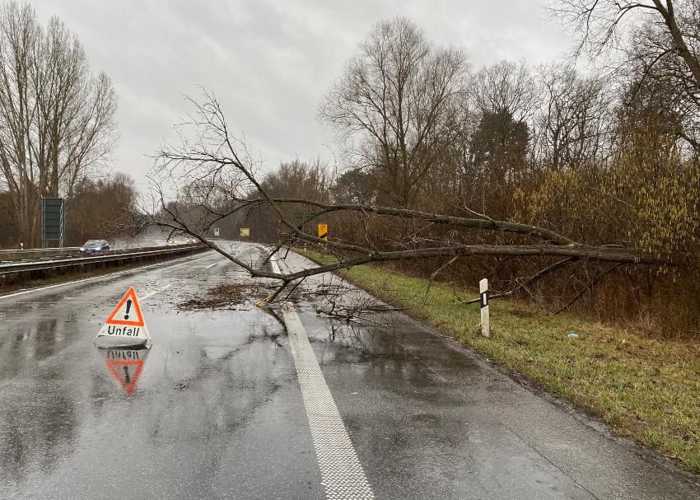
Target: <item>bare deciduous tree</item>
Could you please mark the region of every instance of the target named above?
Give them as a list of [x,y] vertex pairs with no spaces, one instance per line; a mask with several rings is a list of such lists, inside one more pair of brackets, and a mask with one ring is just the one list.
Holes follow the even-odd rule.
[[[692,122],[681,135],[698,152],[700,144],[695,118],[700,110],[700,3],[696,0],[560,0],[555,12],[576,28],[579,34],[579,52],[586,49],[596,57],[609,48],[618,49],[623,56],[622,70],[634,69],[634,79],[639,76],[642,84],[648,79],[669,82],[675,91],[669,97],[669,105],[680,107]],[[686,113],[689,106],[692,113]]]
[[93,180],[86,178],[76,184],[71,196],[67,201],[67,210],[71,215],[71,222],[66,229],[66,240],[75,244],[81,244],[88,239],[111,238],[118,236],[133,234],[138,230],[136,205],[137,193],[133,180],[125,174],[117,173],[98,180]]
[[[160,179],[176,179],[187,195],[189,207],[197,207],[200,215],[196,221],[189,220],[165,201],[163,188],[159,189],[162,209],[167,216],[156,221],[160,225],[189,234],[246,270],[252,276],[278,279],[282,284],[271,299],[276,298],[285,288],[310,276],[368,263],[435,257],[455,258],[474,255],[528,257],[555,256],[568,259],[578,259],[627,264],[658,264],[659,260],[641,255],[617,245],[595,246],[577,242],[546,228],[503,220],[495,220],[485,215],[474,213],[474,217],[458,217],[403,208],[356,204],[341,204],[305,199],[276,199],[256,177],[253,166],[243,153],[242,144],[229,135],[229,128],[220,105],[213,96],[207,95],[204,103],[194,103],[196,112],[191,124],[196,140],[185,140],[182,145],[162,150],[159,155]],[[281,246],[302,243],[315,244],[340,257],[337,263],[291,272],[271,272],[258,263],[246,262],[207,239],[207,232],[213,224],[251,206],[266,206],[281,224],[280,240],[271,253],[277,252]],[[378,217],[388,217],[398,221],[417,221],[423,224],[445,226],[459,232],[477,231],[494,234],[508,234],[521,239],[522,243],[463,243],[453,238],[436,239],[412,238],[396,242],[368,245],[369,236],[352,240],[333,238],[327,241],[306,230],[305,222],[317,220],[320,216],[351,212],[359,223]],[[225,194],[233,204],[224,213],[212,204],[210,194],[216,191]],[[285,207],[304,206],[309,216],[304,221],[291,220]],[[220,190],[221,179],[236,179],[237,190]],[[198,188],[194,191],[189,188],[194,185]]]
[[603,80],[599,78],[579,78],[574,68],[566,66],[556,66],[541,69],[542,101],[541,108],[535,121],[536,129],[534,143],[539,159],[555,169],[595,165],[605,158],[609,146],[612,125],[609,118],[612,113],[612,100],[606,91]]
[[391,21],[380,23],[362,46],[360,55],[351,61],[340,81],[327,97],[321,109],[324,118],[342,130],[368,138],[362,163],[381,171],[387,183],[381,187],[384,200],[405,207],[413,205],[422,182],[430,173],[435,161],[436,143],[442,140],[451,100],[463,91],[463,79],[466,69],[463,55],[458,50],[432,48],[414,24],[402,17]]
[[14,2],[4,5],[0,12],[0,172],[11,194],[18,226],[25,244],[36,244],[38,239],[39,201],[41,197],[63,194],[70,195],[75,185],[111,148],[113,135],[113,120],[116,104],[114,92],[109,78],[103,74],[94,77],[90,74],[85,54],[77,38],[56,18],[52,18],[45,29],[41,26],[33,9],[28,5],[20,6]]
[[517,64],[502,60],[500,63],[484,68],[476,74],[470,92],[476,104],[477,109],[482,113],[507,113],[517,122],[524,122],[530,117],[534,110],[537,96],[535,82],[527,66],[523,63]]

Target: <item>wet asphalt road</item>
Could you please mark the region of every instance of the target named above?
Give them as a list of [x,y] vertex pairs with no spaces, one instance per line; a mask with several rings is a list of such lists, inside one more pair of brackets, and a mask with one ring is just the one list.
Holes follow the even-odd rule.
[[[0,498],[323,498],[321,478],[285,328],[277,318],[253,306],[253,296],[236,311],[179,311],[177,305],[220,283],[251,281],[237,268],[211,252],[107,278],[0,299]],[[364,324],[345,325],[317,315],[317,308],[326,306],[309,298],[301,287],[296,298],[297,307],[328,385],[376,498],[695,498],[700,492],[691,479],[626,442],[614,439],[589,419],[531,393],[475,357],[402,315],[377,315]],[[128,285],[137,288],[153,340],[151,351],[113,352],[96,349],[92,341],[102,322]],[[255,260],[261,255],[256,245],[236,245],[238,255]],[[340,281],[322,277],[304,286],[334,288]],[[362,291],[343,291],[342,300],[366,300]],[[287,263],[292,269],[309,264],[297,256],[289,256]]]

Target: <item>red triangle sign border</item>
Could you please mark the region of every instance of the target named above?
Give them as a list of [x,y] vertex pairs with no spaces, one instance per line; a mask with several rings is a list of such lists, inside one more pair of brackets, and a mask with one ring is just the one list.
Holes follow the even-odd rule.
[[[145,326],[144,318],[136,292],[133,287],[129,287],[110,314],[105,322],[106,324],[117,325],[141,327]],[[137,319],[133,320],[115,319],[116,315],[129,298],[132,300],[132,304],[134,308],[134,313]]]

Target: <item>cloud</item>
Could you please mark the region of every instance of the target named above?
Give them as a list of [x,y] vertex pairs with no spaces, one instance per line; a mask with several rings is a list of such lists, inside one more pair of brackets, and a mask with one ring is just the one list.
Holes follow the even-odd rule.
[[211,2],[122,0],[118,2],[96,2],[88,0],[35,0],[33,4],[42,20],[56,14],[80,37],[94,71],[104,71],[111,76],[119,97],[119,141],[112,157],[113,168],[133,176],[141,190],[148,188],[145,176],[153,163],[149,156],[172,134],[172,126],[188,112],[184,95],[196,95],[201,85],[219,96],[234,131],[245,136],[250,148],[269,170],[283,161],[296,158],[332,158],[333,131],[318,120],[318,104],[374,25],[381,20],[397,16],[409,17],[422,27],[428,39],[438,44],[463,48],[474,67],[505,59],[526,60],[536,64],[560,58],[569,46],[566,33],[544,14],[545,0],[493,0],[486,2],[399,0],[366,0],[254,1],[234,0]]

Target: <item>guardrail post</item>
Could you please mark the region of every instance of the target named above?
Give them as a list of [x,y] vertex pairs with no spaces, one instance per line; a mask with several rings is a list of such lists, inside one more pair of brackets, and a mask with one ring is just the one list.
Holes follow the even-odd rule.
[[488,293],[488,280],[485,278],[480,281],[479,285],[480,291],[480,301],[481,323],[481,330],[482,336],[486,337],[490,337],[490,320],[489,316]]

